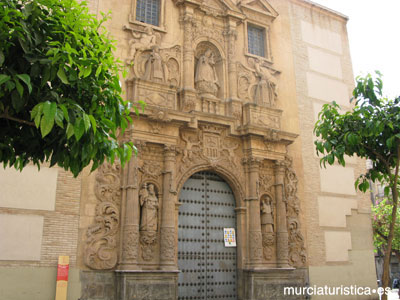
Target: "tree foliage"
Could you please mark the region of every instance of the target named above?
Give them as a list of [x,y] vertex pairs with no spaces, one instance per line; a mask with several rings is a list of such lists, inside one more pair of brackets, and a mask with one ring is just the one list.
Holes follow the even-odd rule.
[[50,161],[50,166],[57,165],[71,171],[76,177],[84,167],[92,163],[92,169],[96,169],[107,157],[112,161],[118,157],[122,163],[128,160],[135,149],[131,143],[119,143],[117,136],[119,129],[125,130],[131,121],[129,103],[122,100],[119,76],[123,65],[113,56],[114,42],[108,35],[102,25],[106,18],[99,20],[89,14],[85,3],[79,3],[74,0],[0,0],[0,161],[6,166],[14,166],[20,170],[29,162],[39,165],[45,161]]
[[[393,206],[390,198],[385,198],[381,200],[382,201],[377,200],[376,204],[372,206],[372,223],[374,235],[374,243],[375,249],[379,249],[384,253],[387,246],[387,242],[389,231],[389,226],[392,221],[392,208]],[[400,258],[400,218],[396,218],[392,247],[392,251]],[[397,209],[397,216],[400,216],[400,206]]]
[[393,100],[388,99],[382,96],[382,89],[383,83],[379,72],[377,72],[378,77],[374,78],[370,75],[363,77],[357,77],[356,86],[353,92],[354,99],[356,99],[355,106],[351,111],[341,113],[339,105],[334,102],[330,104],[325,104],[319,114],[319,119],[315,126],[314,131],[318,139],[315,142],[317,154],[322,154],[321,165],[338,163],[345,166],[345,155],[366,158],[372,161],[373,167],[355,181],[355,187],[366,193],[369,187],[369,180],[382,183],[386,187],[384,192],[387,196],[391,190],[392,203],[388,227],[386,251],[384,260],[383,287],[389,287],[389,267],[397,213],[399,186],[400,130],[400,97]]

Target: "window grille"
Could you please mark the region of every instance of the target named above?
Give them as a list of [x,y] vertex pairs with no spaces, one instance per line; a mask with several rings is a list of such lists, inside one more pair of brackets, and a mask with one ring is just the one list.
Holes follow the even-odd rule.
[[256,27],[249,25],[248,26],[248,52],[255,55],[264,57],[266,56],[265,51],[265,30],[262,28]]
[[136,5],[136,19],[137,21],[153,25],[155,26],[159,26],[160,4],[160,0],[137,0]]

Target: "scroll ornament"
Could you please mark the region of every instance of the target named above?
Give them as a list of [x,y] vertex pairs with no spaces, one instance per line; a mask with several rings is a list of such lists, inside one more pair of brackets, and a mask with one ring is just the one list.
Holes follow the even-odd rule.
[[100,202],[97,204],[94,224],[88,227],[84,261],[89,268],[98,270],[114,268],[117,262],[117,240],[120,218],[119,208],[121,196],[120,185],[120,164],[113,165],[106,163],[100,166],[96,176],[95,193],[96,197]]

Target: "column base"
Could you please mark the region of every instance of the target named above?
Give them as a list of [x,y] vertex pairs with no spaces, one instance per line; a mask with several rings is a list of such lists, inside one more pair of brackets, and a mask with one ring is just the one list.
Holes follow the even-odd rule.
[[294,300],[306,299],[306,296],[302,295],[285,295],[284,288],[287,287],[306,287],[308,280],[308,269],[299,269],[289,268],[285,269],[279,268],[273,269],[265,269],[261,270],[247,269],[243,270],[243,288],[239,297],[239,299],[254,300],[262,299],[263,300],[287,299]]
[[117,299],[120,300],[143,299],[172,300],[177,300],[177,283],[179,271],[162,271],[158,270],[150,271],[120,271],[115,271],[117,279]]

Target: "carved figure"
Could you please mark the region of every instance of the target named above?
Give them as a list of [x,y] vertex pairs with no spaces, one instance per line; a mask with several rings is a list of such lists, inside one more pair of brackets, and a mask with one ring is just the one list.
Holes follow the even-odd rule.
[[187,137],[182,133],[181,132],[181,137],[184,142],[185,140],[186,146],[183,150],[183,154],[182,161],[184,163],[186,163],[187,160],[191,161],[193,158],[193,152],[194,152],[192,148],[195,146],[199,146],[201,144],[201,140],[195,141],[196,140],[192,137],[191,136]]
[[216,96],[220,86],[219,83],[218,78],[215,67],[215,60],[213,51],[211,49],[207,49],[204,54],[200,56],[197,64],[195,76],[195,84],[196,88],[202,93],[206,94],[210,94]]
[[226,141],[223,145],[223,150],[227,151],[228,153],[228,159],[229,163],[235,166],[236,167],[237,165],[235,160],[236,158],[236,156],[234,152],[239,146],[239,144],[238,143]]
[[290,263],[292,266],[299,267],[305,264],[306,260],[307,260],[306,255],[306,253],[304,245],[304,239],[299,229],[298,221],[294,219],[290,219],[288,223],[289,239],[289,255]]
[[258,59],[254,61],[254,65],[256,76],[258,81],[255,90],[254,99],[257,104],[271,106],[275,106],[275,101],[277,97],[277,82],[271,73],[267,68],[262,68]]
[[269,195],[265,195],[261,200],[261,222],[262,232],[265,233],[273,233],[274,231],[273,209],[273,205],[271,197]]
[[154,45],[156,45],[157,41],[157,35],[156,35],[151,27],[148,26],[144,28],[144,32],[140,33],[136,33],[132,31],[133,40],[132,38],[129,42],[129,56],[128,60],[129,63],[133,62],[135,55],[138,50],[144,50],[149,49]]
[[142,208],[141,213],[141,217],[140,230],[143,231],[153,231],[153,232],[157,231],[158,215],[157,213],[158,209],[158,201],[153,184],[149,184],[147,188],[146,183],[140,191],[139,197],[140,205]]
[[145,64],[145,73],[142,79],[158,82],[164,83],[166,80],[165,64],[159,52],[159,47],[156,45],[151,46],[152,52],[147,60]]

